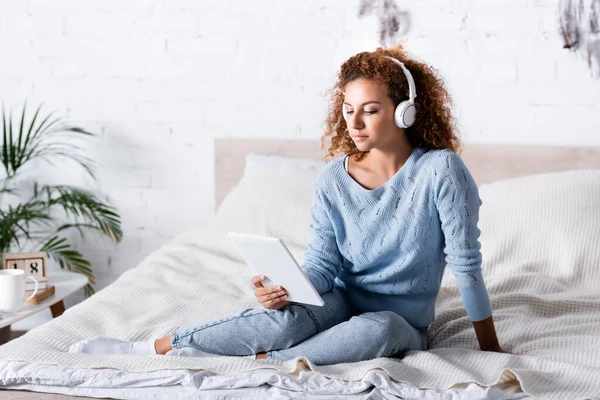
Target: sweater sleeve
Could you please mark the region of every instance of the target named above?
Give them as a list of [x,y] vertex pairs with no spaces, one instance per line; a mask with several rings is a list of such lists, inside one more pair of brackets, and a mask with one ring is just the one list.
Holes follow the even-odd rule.
[[481,266],[482,262],[481,247],[479,240],[480,231],[477,225],[479,218],[479,209],[482,203],[475,182],[463,161],[456,153],[450,151],[441,153],[440,161],[436,163],[434,175],[436,192],[436,203],[445,242],[446,265],[452,270],[469,318],[474,322],[484,320],[493,314],[487,290],[483,279]]
[[313,192],[313,199],[310,214],[311,221],[309,225],[309,229],[311,237],[302,268],[313,285],[320,295],[333,289],[334,281],[338,274],[343,263],[343,257],[340,252],[337,245],[335,233],[331,221],[328,207],[316,183]]

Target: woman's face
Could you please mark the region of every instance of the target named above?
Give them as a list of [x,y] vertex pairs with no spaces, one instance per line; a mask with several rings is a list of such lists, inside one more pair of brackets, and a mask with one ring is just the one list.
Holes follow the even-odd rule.
[[376,147],[385,147],[392,144],[399,137],[398,133],[399,129],[394,122],[394,114],[395,106],[383,88],[372,80],[359,79],[347,83],[344,89],[343,115],[348,127],[348,131],[359,151],[367,151]]

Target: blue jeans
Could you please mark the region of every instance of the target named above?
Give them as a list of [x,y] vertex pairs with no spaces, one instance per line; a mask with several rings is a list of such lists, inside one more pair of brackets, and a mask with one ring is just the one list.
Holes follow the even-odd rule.
[[266,352],[268,358],[282,360],[303,356],[318,365],[354,362],[381,357],[397,357],[409,350],[424,350],[428,348],[426,331],[414,328],[402,316],[390,311],[360,313],[351,307],[343,290],[337,287],[321,296],[326,304],[321,307],[297,303],[293,303],[280,310],[271,310],[262,308],[248,309],[238,314],[174,332],[170,334],[173,349],[192,347],[208,353],[231,356],[241,356]]

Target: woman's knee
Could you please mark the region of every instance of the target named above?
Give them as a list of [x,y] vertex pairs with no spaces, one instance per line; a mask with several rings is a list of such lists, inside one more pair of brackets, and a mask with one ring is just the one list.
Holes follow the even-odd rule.
[[344,294],[339,288],[335,287],[330,291],[322,295],[322,298],[325,304],[322,306],[317,306],[301,304],[295,304],[295,306],[303,308],[317,328],[318,332],[321,332],[350,319],[351,315],[351,307]]
[[371,332],[376,332],[377,336],[381,338],[382,344],[387,348],[385,356],[408,350],[419,350],[423,348],[423,341],[420,333],[405,320],[402,316],[390,311],[380,311],[378,312],[371,312],[365,313],[353,318],[360,318],[366,322]]
[[395,313],[390,311],[381,311],[377,312],[372,312],[362,313],[356,317],[369,321],[367,323],[374,326],[383,333],[389,333],[398,332],[398,329],[404,328],[404,324],[407,324],[406,320],[402,317]]

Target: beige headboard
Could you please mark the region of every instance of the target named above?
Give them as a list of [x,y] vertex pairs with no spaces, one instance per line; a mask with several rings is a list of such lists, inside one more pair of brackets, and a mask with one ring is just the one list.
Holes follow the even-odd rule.
[[[600,147],[537,146],[525,145],[465,144],[461,156],[478,184],[492,181],[544,172],[553,172],[574,169],[600,169]],[[306,140],[226,138],[216,138],[215,143],[215,206],[217,210],[225,195],[235,186],[243,174],[246,153],[252,153],[321,159],[325,156],[325,151],[320,149],[320,139]]]

